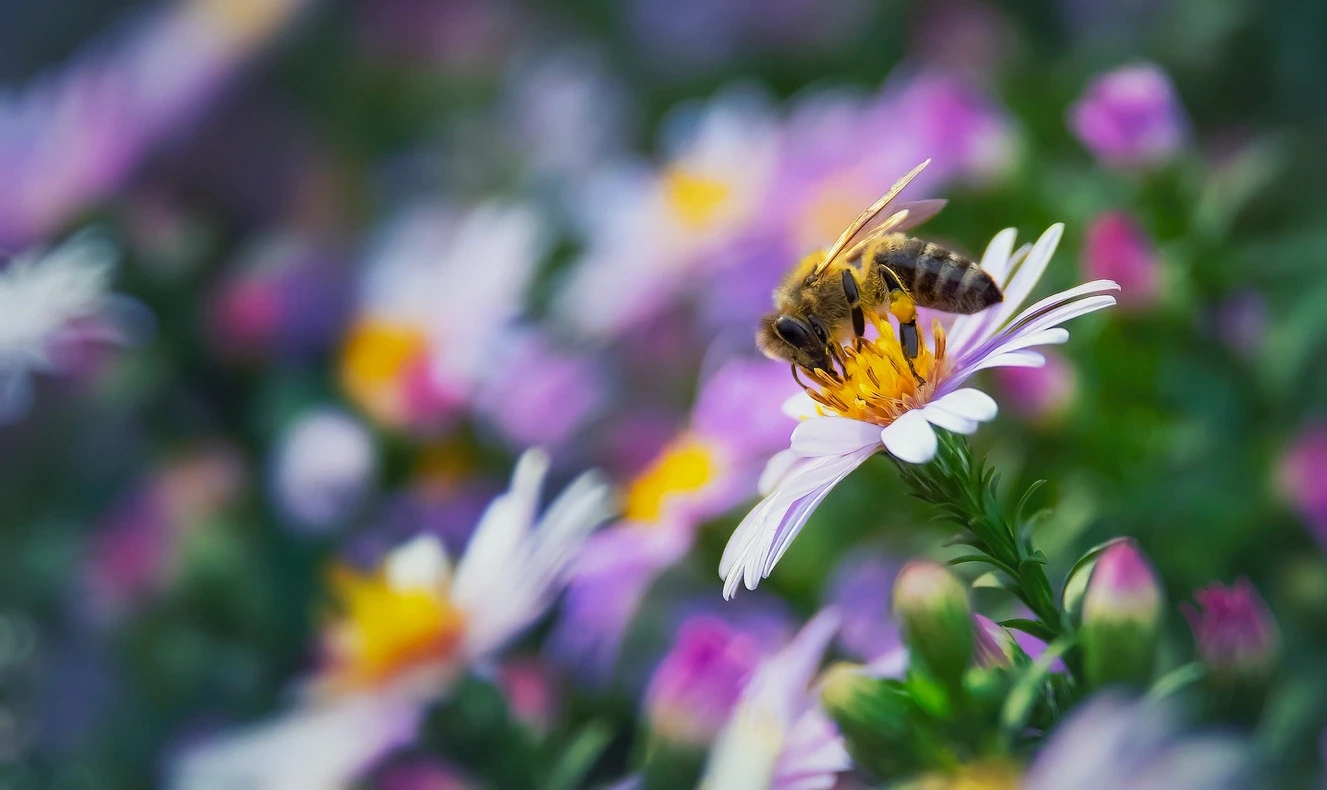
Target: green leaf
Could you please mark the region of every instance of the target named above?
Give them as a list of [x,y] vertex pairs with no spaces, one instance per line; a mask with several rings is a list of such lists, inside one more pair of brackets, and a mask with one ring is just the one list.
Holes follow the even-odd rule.
[[1011,618],[999,622],[999,624],[1007,628],[1016,629],[1049,643],[1056,638],[1056,633],[1042,622],[1035,620],[1020,618]]
[[1038,701],[1043,700],[1043,691],[1048,688],[1047,682],[1052,673],[1051,666],[1073,646],[1072,639],[1065,637],[1051,643],[1046,650],[1020,677],[1006,699],[1001,715],[1001,735],[1007,746],[1012,745],[1025,729]]
[[614,730],[608,723],[595,721],[585,725],[566,748],[543,784],[549,790],[574,790],[584,785],[585,779],[612,740]]
[[1148,692],[1148,699],[1159,700],[1172,695],[1205,677],[1206,670],[1202,663],[1192,662],[1172,670],[1157,680]]

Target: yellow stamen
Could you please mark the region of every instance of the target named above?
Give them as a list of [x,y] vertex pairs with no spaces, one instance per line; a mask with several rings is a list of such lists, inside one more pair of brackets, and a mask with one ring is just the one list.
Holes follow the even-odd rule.
[[715,178],[672,167],[663,176],[664,189],[669,206],[683,224],[694,230],[702,230],[714,222],[731,196],[731,186]]
[[413,364],[421,364],[428,350],[428,339],[422,331],[413,326],[368,318],[360,321],[349,332],[341,355],[340,380],[345,392],[359,407],[381,422],[394,425],[403,421],[405,411],[404,372]]
[[714,478],[720,466],[714,448],[693,436],[684,434],[669,444],[652,464],[633,481],[627,493],[624,515],[628,521],[653,522],[663,515],[669,499],[678,495],[698,492],[707,486]]
[[869,318],[877,330],[877,337],[871,340],[854,341],[838,348],[845,375],[833,376],[819,369],[809,375],[817,387],[806,386],[807,392],[827,413],[887,426],[908,410],[924,405],[934,395],[936,383],[946,370],[944,330],[937,320],[933,323],[934,351],[921,342],[918,357],[911,362],[925,383],[919,383],[910,370],[901,346],[890,324],[873,314]]
[[1020,775],[1016,766],[1004,760],[993,759],[962,766],[950,774],[929,774],[908,787],[914,790],[1015,790],[1022,784]]
[[463,619],[441,590],[418,588],[404,589],[391,585],[383,572],[364,574],[344,566],[336,566],[329,575],[332,593],[340,609],[326,627],[326,645],[329,655],[328,680],[333,687],[348,690],[376,686],[418,666],[447,660],[454,652],[462,633]]

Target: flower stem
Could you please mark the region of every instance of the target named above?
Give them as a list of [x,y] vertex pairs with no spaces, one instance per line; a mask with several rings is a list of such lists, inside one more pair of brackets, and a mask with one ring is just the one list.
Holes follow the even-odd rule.
[[1012,512],[1002,502],[998,492],[999,477],[995,471],[973,457],[964,437],[939,430],[939,449],[932,463],[920,466],[898,463],[902,475],[917,497],[941,508],[945,515],[965,529],[953,542],[969,545],[975,552],[955,559],[954,564],[975,562],[988,565],[1002,575],[1001,585],[1026,605],[1042,627],[1040,637],[1060,638],[1066,630],[1045,570],[1046,557],[1032,546],[1027,521],[1023,518],[1022,509],[1035,487],[1026,493]]

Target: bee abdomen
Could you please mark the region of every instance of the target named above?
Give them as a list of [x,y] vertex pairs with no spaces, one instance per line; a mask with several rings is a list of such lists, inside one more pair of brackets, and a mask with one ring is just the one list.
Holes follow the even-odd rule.
[[936,244],[898,234],[892,234],[883,238],[874,252],[874,262],[894,272],[918,305],[953,313],[972,314],[1003,300],[1002,294],[994,280],[973,261]]

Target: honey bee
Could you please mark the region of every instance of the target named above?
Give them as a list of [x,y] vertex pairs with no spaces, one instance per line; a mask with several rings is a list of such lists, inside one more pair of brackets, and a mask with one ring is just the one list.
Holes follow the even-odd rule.
[[933,216],[946,204],[944,200],[926,200],[900,204],[886,215],[884,210],[930,162],[929,158],[895,183],[887,193],[860,215],[828,250],[813,252],[792,269],[774,292],[775,311],[762,317],[755,341],[765,356],[790,362],[796,377],[798,367],[838,375],[832,364],[838,352],[837,340],[851,328],[857,338],[865,335],[865,311],[888,311],[899,320],[899,342],[914,378],[923,383],[912,364],[919,352],[916,306],[921,306],[957,314],[973,314],[1002,301],[1003,295],[995,281],[972,260],[933,243],[903,234]]

